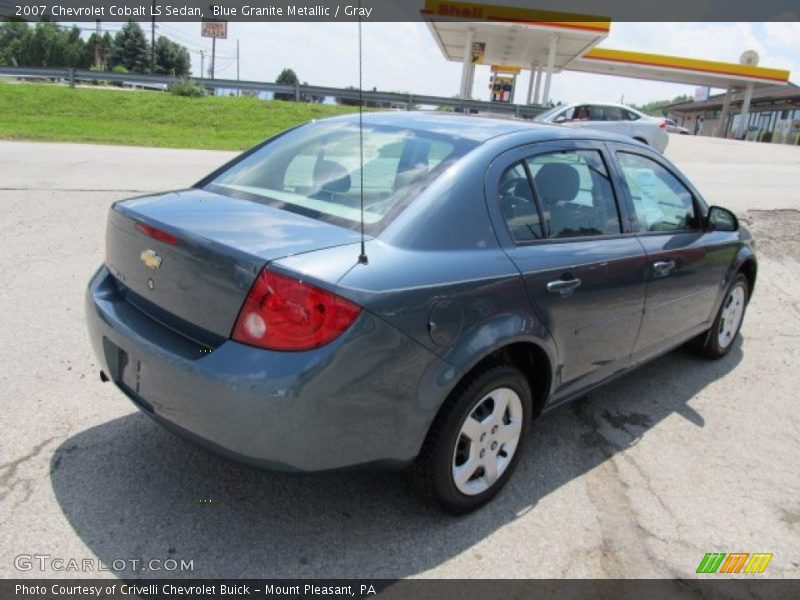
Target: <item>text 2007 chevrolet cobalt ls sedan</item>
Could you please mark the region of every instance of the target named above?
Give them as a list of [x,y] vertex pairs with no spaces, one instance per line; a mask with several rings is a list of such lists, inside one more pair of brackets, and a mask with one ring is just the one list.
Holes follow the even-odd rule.
[[[87,298],[88,327],[104,373],[144,411],[169,429],[229,456],[276,470],[314,471],[354,466],[412,467],[421,487],[452,513],[465,513],[487,502],[510,477],[533,417],[689,340],[711,358],[725,356],[735,340],[756,278],[756,264],[751,236],[728,210],[709,207],[688,180],[660,154],[620,136],[553,126],[431,114],[365,114],[361,166],[358,118],[349,116],[310,123],[288,131],[243,154],[189,189],[122,201],[111,207],[108,220],[106,261],[90,283]],[[361,259],[362,194],[366,260]]]

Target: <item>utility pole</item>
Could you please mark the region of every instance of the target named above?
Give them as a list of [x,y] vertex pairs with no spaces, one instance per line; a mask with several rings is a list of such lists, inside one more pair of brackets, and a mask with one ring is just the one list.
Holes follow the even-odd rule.
[[200,74],[200,78],[201,80],[205,78],[204,73],[204,51],[200,50],[201,63]]
[[210,77],[213,81],[214,78],[215,62],[215,55],[216,37],[212,37],[212,51],[210,71]]
[[155,26],[156,19],[155,18],[155,0],[153,0],[151,13],[152,17],[151,28],[151,73],[155,74],[155,48],[154,44]]
[[[236,54],[237,74],[237,83],[240,79],[240,64],[239,57],[240,59],[239,44],[239,38],[237,38]],[[237,96],[241,96],[241,89],[237,87]]]
[[95,57],[94,61],[97,68],[101,68],[102,61],[101,56],[101,44],[102,44],[100,20],[96,20],[96,29],[95,36],[96,34],[95,47]]

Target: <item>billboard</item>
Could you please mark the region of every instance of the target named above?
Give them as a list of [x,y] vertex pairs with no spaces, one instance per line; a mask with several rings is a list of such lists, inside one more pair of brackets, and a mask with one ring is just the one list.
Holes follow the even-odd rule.
[[227,37],[227,21],[201,21],[201,36],[204,37],[226,39]]

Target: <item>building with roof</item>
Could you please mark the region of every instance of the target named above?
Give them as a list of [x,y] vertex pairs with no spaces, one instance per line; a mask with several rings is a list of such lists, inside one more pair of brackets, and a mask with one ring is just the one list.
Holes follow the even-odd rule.
[[[725,101],[725,94],[713,95],[702,101],[690,101],[673,104],[666,107],[667,114],[691,132],[700,135],[727,137],[734,137],[741,125],[741,108],[744,97],[744,91],[736,91],[731,94],[728,114],[722,119],[722,113]],[[782,120],[800,121],[800,86],[790,83],[786,85],[779,85],[759,87],[753,90],[747,122],[746,139],[764,139],[767,132],[770,139]]]

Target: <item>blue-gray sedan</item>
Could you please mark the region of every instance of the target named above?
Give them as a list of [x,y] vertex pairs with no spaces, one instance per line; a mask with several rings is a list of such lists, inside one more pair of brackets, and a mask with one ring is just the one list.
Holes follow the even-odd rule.
[[556,126],[449,115],[397,112],[372,114],[332,118],[293,128],[242,154],[189,189],[116,202],[108,214],[106,261],[89,284],[86,304],[89,333],[105,379],[111,379],[141,410],[172,431],[226,455],[273,470],[316,471],[356,466],[401,468],[410,465],[421,488],[452,513],[468,512],[487,502],[510,477],[533,418],[689,340],[712,359],[726,355],[737,336],[757,273],[752,239],[730,211],[709,205],[677,168],[657,152],[620,136]]

